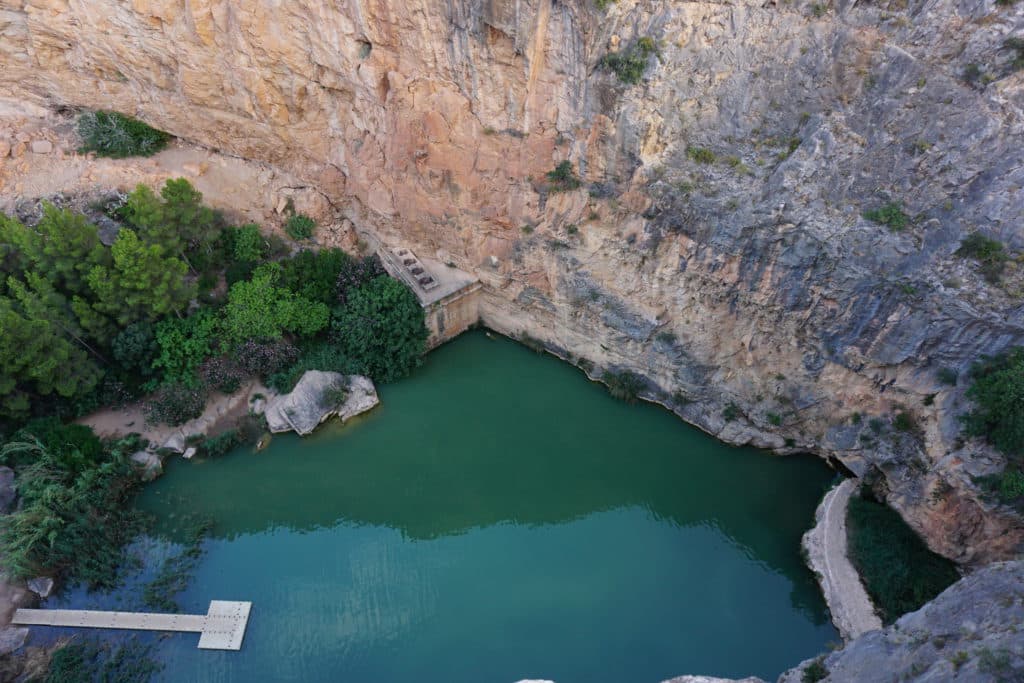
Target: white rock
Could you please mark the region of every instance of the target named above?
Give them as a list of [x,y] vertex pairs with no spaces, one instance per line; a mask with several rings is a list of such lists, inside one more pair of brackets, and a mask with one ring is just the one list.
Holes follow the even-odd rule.
[[177,453],[183,453],[185,449],[185,440],[183,435],[179,431],[168,438],[168,440],[163,444],[162,448],[170,450]]
[[190,459],[196,455],[197,451],[197,447],[188,447],[181,456],[186,459]]
[[38,577],[28,581],[27,585],[30,590],[35,593],[41,598],[47,598],[52,592],[54,585],[53,579],[49,577]]
[[141,471],[143,480],[150,481],[160,476],[163,472],[161,459],[157,454],[152,452],[143,450],[135,453],[130,456],[131,460],[138,466]]
[[[269,429],[274,433],[293,431],[301,435],[308,435],[321,423],[330,417],[337,415],[343,422],[376,406],[379,400],[372,381],[362,376],[345,376],[338,373],[312,370],[306,372],[296,385],[291,393],[275,397],[268,402],[265,415]],[[348,379],[348,391],[345,401],[340,405],[331,405],[324,399],[327,391]]]
[[31,151],[35,154],[43,155],[50,154],[53,150],[53,146],[51,142],[47,140],[36,140],[31,143]]

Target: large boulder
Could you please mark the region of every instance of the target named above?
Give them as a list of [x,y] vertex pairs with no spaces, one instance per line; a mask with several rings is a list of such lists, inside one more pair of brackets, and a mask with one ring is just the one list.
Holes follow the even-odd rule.
[[[343,422],[358,414],[368,411],[380,402],[372,381],[364,376],[346,376],[338,373],[312,370],[305,373],[290,393],[275,397],[267,404],[265,415],[269,429],[274,433],[294,431],[300,435],[308,435],[320,424],[332,416],[338,416]],[[338,402],[339,394],[343,389],[345,393],[344,401]]]
[[131,455],[130,458],[138,469],[144,481],[150,481],[160,476],[163,471],[161,458],[156,453],[146,450],[142,450]]

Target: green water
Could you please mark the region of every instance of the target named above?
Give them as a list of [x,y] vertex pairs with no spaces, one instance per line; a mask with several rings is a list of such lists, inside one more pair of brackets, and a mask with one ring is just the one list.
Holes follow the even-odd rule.
[[211,515],[217,525],[190,587],[178,600],[185,611],[205,612],[209,599],[251,600],[254,606],[242,653],[198,651],[195,635],[177,635],[158,642],[166,681],[346,681],[354,683],[511,683],[528,677],[563,683],[655,683],[685,673],[772,678],[837,639],[812,578],[799,557],[799,540],[832,473],[812,457],[778,459],[757,451],[726,447],[655,406],[622,404],[566,364],[481,332],[468,334],[432,353],[414,377],[381,389],[382,406],[345,427],[327,427],[310,438],[278,437],[261,453],[242,451],[207,462],[176,461],[165,476],[147,488],[139,505],[160,517],[158,535],[177,541],[182,511]]

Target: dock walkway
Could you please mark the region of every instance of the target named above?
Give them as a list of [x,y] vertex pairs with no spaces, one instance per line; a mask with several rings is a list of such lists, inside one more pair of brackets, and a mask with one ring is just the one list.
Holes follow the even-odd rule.
[[240,650],[251,608],[251,602],[218,601],[211,601],[207,615],[144,613],[111,611],[18,609],[12,619],[11,624],[74,627],[184,632],[197,632],[201,634],[198,645],[199,649]]

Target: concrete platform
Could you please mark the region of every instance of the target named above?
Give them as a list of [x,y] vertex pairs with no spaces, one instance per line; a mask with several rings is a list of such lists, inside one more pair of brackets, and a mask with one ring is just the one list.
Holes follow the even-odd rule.
[[201,634],[198,645],[199,649],[240,650],[251,608],[251,602],[211,601],[207,615],[186,615],[107,611],[18,609],[12,619],[11,624],[26,625],[187,632],[197,632]]

